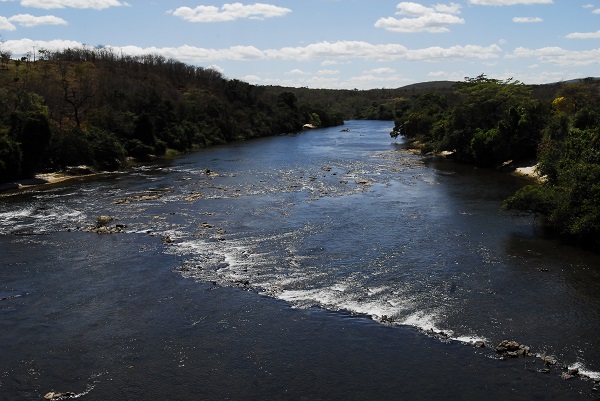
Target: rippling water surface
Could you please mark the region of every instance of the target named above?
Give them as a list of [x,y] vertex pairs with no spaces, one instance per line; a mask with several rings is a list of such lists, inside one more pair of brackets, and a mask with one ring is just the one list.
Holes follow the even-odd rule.
[[[0,392],[21,390],[27,395],[43,393],[39,357],[31,353],[42,352],[66,359],[62,350],[71,341],[87,386],[72,378],[79,395],[94,398],[96,382],[116,381],[124,398],[134,399],[144,391],[124,385],[114,372],[127,376],[127,370],[162,369],[145,360],[152,351],[144,348],[160,337],[161,350],[180,354],[179,368],[200,363],[189,361],[196,326],[224,341],[223,350],[236,347],[219,336],[219,330],[232,323],[226,319],[206,323],[221,313],[238,315],[228,290],[252,299],[248,303],[270,302],[236,319],[237,324],[253,318],[265,330],[283,325],[255,315],[264,307],[282,319],[302,320],[305,328],[323,321],[343,327],[341,321],[369,322],[367,345],[385,340],[393,328],[397,337],[417,336],[418,347],[433,347],[438,359],[414,365],[415,371],[461,357],[470,364],[493,364],[494,352],[474,351],[464,345],[483,339],[489,347],[507,338],[529,345],[535,353],[556,356],[560,365],[575,366],[594,379],[600,369],[600,256],[544,239],[532,218],[500,211],[501,201],[526,182],[516,177],[410,154],[389,138],[390,122],[348,121],[348,133],[332,128],[233,144],[197,152],[169,162],[140,167],[130,172],[0,198],[0,245],[5,256],[0,272],[0,313],[9,330],[1,349],[12,368],[0,367]],[[197,291],[226,294],[217,299],[224,309],[196,311],[198,299],[189,296],[170,312],[167,300]],[[110,215],[126,227],[123,234],[101,235],[82,232],[101,215]],[[534,359],[520,363],[529,367],[535,388],[564,385],[550,378],[539,379]],[[288,394],[290,399],[334,399],[316,384],[314,395],[299,390]],[[286,398],[284,385],[259,394],[268,399]],[[88,362],[89,352],[108,343],[107,356]],[[357,399],[391,399],[390,393],[355,393]],[[413,391],[415,379],[406,379],[402,388],[432,400],[432,393]],[[163,381],[183,381],[175,367],[165,370]],[[211,359],[216,377],[227,377],[224,368]],[[160,319],[175,327],[184,332],[166,333]],[[335,348],[319,334],[317,348]],[[172,336],[185,338],[185,346],[164,339]],[[48,339],[51,345],[36,350],[37,340]],[[203,396],[217,399],[215,389]],[[229,397],[244,399],[242,390]],[[332,368],[331,378],[344,377]],[[106,358],[120,359],[106,367]],[[64,328],[65,321],[82,326]],[[58,373],[52,385],[62,385]],[[506,389],[506,383],[488,385]],[[320,354],[322,364],[330,362]]]

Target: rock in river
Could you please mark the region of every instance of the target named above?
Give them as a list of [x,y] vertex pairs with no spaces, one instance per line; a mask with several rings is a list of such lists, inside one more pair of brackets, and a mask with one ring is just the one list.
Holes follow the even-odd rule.
[[504,340],[494,348],[497,352],[502,354],[507,357],[512,358],[522,356],[527,356],[531,355],[530,351],[530,347],[520,344],[516,341]]

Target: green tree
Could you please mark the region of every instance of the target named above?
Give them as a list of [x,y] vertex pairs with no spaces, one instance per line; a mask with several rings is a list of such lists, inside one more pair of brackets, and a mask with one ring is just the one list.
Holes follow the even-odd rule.
[[20,177],[21,171],[22,153],[19,144],[7,135],[0,133],[0,182],[4,182],[15,179]]
[[600,245],[600,130],[597,128],[582,130],[571,126],[566,136],[560,140],[546,140],[540,150],[540,171],[549,172],[544,183],[537,184],[524,187],[506,201],[504,206],[508,209],[520,210],[541,215],[549,226],[562,236],[595,245]]
[[50,159],[55,168],[62,169],[68,166],[88,165],[92,165],[94,160],[94,156],[91,144],[90,139],[84,131],[76,127],[72,127],[71,129],[58,132],[53,136],[50,151]]
[[114,171],[121,167],[126,157],[126,150],[115,135],[109,132],[99,129],[91,129],[89,133],[88,132],[91,151],[93,158],[93,162],[96,167],[102,170]]

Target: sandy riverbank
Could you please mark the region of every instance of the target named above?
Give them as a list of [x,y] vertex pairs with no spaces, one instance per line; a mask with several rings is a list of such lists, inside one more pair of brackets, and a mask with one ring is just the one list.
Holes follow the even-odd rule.
[[514,171],[515,174],[529,178],[530,178],[539,182],[543,182],[544,181],[544,177],[540,175],[537,169],[538,169],[538,164],[537,164],[529,166],[517,167]]
[[49,185],[61,183],[72,180],[99,175],[100,173],[96,172],[92,169],[86,166],[79,166],[71,168],[64,171],[36,174],[33,178],[24,179],[2,184],[0,184],[0,193],[4,192],[17,191],[45,185]]

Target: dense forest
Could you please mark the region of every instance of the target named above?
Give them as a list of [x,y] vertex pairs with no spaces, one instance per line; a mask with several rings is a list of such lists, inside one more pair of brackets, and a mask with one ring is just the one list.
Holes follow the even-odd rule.
[[9,52],[0,50],[0,183],[31,176],[36,173],[62,170],[69,166],[85,165],[98,170],[116,170],[130,160],[142,161],[174,153],[234,141],[301,131],[304,126],[319,127],[342,125],[346,118],[391,120],[407,106],[408,99],[417,93],[415,88],[364,91],[352,90],[325,90],[252,85],[235,79],[227,79],[215,70],[190,65],[158,55],[130,56],[114,54],[113,49],[84,47],[53,52],[42,49],[35,53],[14,60]]
[[459,161],[485,167],[510,168],[519,164],[537,163],[540,182],[525,186],[505,202],[504,208],[540,215],[547,227],[565,238],[597,248],[600,243],[600,80],[590,78],[573,82],[531,87],[514,80],[500,81],[481,75],[456,84],[451,97],[433,91],[415,98],[406,109],[396,117],[392,136],[401,135],[417,142],[424,152],[446,152]]
[[79,48],[53,52],[39,49],[34,60],[31,55],[13,60],[10,53],[0,50],[0,183],[29,176],[35,173],[84,164],[100,170],[118,169],[127,159],[146,160],[175,151],[180,152],[230,141],[300,131],[306,123],[312,126],[340,126],[347,116],[333,105],[319,103],[318,99],[299,100],[292,90],[284,88],[259,87],[237,80],[226,79],[216,70],[192,66],[156,55],[133,57],[116,55],[110,48]]

